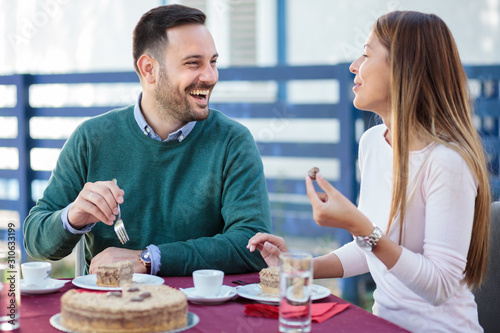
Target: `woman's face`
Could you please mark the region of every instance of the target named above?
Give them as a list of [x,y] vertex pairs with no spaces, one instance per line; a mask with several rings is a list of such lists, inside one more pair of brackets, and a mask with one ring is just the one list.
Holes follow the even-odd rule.
[[389,112],[389,96],[390,74],[390,68],[388,51],[379,41],[378,37],[372,32],[367,39],[364,49],[364,54],[352,63],[349,70],[356,75],[354,79],[355,86],[353,88],[355,95],[353,103],[355,107],[361,110],[371,111],[376,113],[382,117],[384,121],[388,120]]

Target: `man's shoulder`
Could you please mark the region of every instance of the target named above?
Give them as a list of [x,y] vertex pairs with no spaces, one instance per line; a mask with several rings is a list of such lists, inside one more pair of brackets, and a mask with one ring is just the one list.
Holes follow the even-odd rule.
[[222,112],[218,110],[214,109],[210,109],[210,115],[209,119],[213,121],[214,122],[226,123],[230,125],[234,125],[237,126],[241,125],[240,123],[233,119],[227,116]]
[[230,132],[237,133],[245,133],[245,134],[249,133],[248,128],[238,121],[227,116],[220,111],[214,109],[210,109],[210,117],[207,119],[212,126],[216,126],[223,130]]
[[79,127],[84,130],[89,130],[93,131],[98,130],[104,127],[108,129],[115,128],[116,126],[120,126],[125,123],[126,118],[129,113],[133,113],[134,105],[124,107],[110,110],[104,113],[90,118],[84,121]]

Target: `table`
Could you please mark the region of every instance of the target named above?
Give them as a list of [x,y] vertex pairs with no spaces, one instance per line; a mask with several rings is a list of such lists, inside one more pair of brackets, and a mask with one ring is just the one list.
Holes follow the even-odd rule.
[[[189,303],[189,311],[199,316],[200,320],[199,324],[185,332],[202,333],[226,332],[245,333],[278,332],[278,319],[273,319],[247,316],[244,314],[245,304],[256,303],[254,301],[239,297],[235,299],[219,305],[202,305]],[[36,333],[61,332],[50,325],[49,320],[52,315],[60,312],[60,297],[68,290],[77,288],[71,283],[67,283],[62,289],[55,293],[39,295],[22,295],[21,304],[21,328],[14,332],[25,333]],[[363,309],[351,304],[346,310],[320,324],[312,322],[312,332],[382,332],[386,333],[397,332],[409,332],[404,329],[372,314]],[[258,273],[245,274],[225,275],[224,280],[224,285],[235,286],[231,281],[240,280],[252,283],[259,283]],[[163,279],[167,285],[178,288],[188,288],[193,287],[192,277],[167,277]],[[349,303],[340,298],[332,295],[315,302],[330,302]]]

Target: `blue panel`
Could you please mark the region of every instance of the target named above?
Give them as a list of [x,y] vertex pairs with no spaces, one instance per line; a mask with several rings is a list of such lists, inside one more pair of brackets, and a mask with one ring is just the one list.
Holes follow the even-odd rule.
[[210,107],[220,111],[229,117],[234,118],[277,118],[275,119],[288,118],[294,119],[301,118],[306,118],[310,119],[321,118],[337,118],[339,111],[338,105],[330,104],[302,104],[298,105],[281,103],[211,103]]
[[[291,179],[285,179],[267,178],[266,181],[269,193],[284,193],[299,194],[304,195],[307,193],[304,179],[299,180]],[[349,190],[345,188],[345,183],[341,181],[331,182],[339,191],[343,193]]]
[[14,170],[0,169],[0,178],[4,179],[17,178],[18,178],[19,174],[19,172],[18,170]]
[[72,107],[50,108],[46,107],[34,109],[32,113],[32,117],[91,117],[99,115],[107,112],[113,109],[124,107],[123,106],[95,107]]
[[34,147],[41,148],[62,148],[62,147],[66,141],[67,140],[57,139],[34,139],[33,141]]
[[89,73],[67,74],[38,75],[33,75],[33,84],[55,84],[66,83],[70,84],[91,83],[116,83],[114,82],[123,83],[130,82],[134,83],[138,83],[139,81],[137,74],[134,72],[113,72],[111,73]]
[[261,156],[270,156],[293,157],[310,157],[333,158],[338,157],[339,147],[337,144],[316,143],[291,143],[269,142],[270,143],[257,142],[258,149]]
[[13,139],[1,139],[0,137],[0,147],[17,147],[17,140]]
[[17,116],[16,109],[12,108],[0,108],[0,116],[7,116],[11,117],[13,116]]
[[500,100],[496,99],[492,99],[480,98],[476,100],[474,104],[475,110],[476,115],[484,117],[484,116],[499,117],[500,113]]
[[18,211],[18,202],[13,200],[0,200],[0,210],[7,210]]
[[467,75],[469,79],[496,80],[500,80],[500,66],[496,65],[479,65],[469,66],[465,65],[464,68]]

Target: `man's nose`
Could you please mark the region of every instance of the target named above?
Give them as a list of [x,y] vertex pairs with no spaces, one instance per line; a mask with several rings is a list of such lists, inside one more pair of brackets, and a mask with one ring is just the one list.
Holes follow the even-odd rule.
[[204,67],[199,77],[199,80],[210,84],[215,84],[218,80],[218,71],[216,67],[210,64]]

